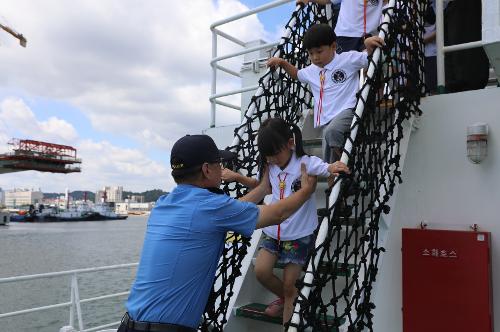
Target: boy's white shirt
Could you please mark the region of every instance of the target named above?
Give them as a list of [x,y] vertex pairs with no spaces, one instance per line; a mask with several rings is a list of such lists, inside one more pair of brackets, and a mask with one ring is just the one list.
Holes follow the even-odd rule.
[[[301,163],[305,163],[308,174],[326,177],[329,176],[328,168],[329,164],[317,157],[313,156],[303,156],[298,158],[293,151],[289,164],[283,170],[278,166],[274,165],[270,165],[269,170],[269,176],[272,189],[272,197],[270,205],[280,200],[280,190],[279,186],[280,178],[285,181],[284,198],[290,196],[293,192],[293,185],[295,181],[300,181],[301,177]],[[309,199],[291,216],[281,224],[280,239],[286,241],[298,239],[312,234],[318,225],[317,211],[315,194],[313,193]],[[263,233],[277,240],[277,224],[263,228]]]
[[[364,0],[344,0],[341,4],[338,20],[335,29],[336,36],[355,37],[362,37],[364,33]],[[367,5],[366,10],[366,32],[376,36],[382,13],[383,0],[366,0]],[[333,3],[335,1],[329,0]]]
[[325,125],[343,110],[355,107],[356,101],[356,96],[359,86],[359,70],[368,66],[368,56],[366,52],[349,51],[339,54],[335,54],[333,60],[324,67],[326,74],[322,103],[322,111],[318,125],[317,120],[319,99],[320,93],[320,71],[324,69],[312,64],[298,71],[297,75],[299,80],[304,83],[308,83],[313,93],[315,103],[314,108],[314,127]]

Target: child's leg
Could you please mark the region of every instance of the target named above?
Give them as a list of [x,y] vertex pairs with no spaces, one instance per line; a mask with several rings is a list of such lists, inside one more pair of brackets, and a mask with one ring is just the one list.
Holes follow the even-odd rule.
[[293,304],[297,295],[297,289],[295,286],[296,281],[300,276],[302,269],[302,265],[296,264],[287,264],[284,269],[283,280],[284,305],[283,318],[283,324],[289,321],[292,315],[293,311]]
[[278,256],[270,252],[266,248],[261,248],[258,253],[255,264],[255,268],[254,268],[256,276],[260,283],[266,288],[281,298],[285,297],[284,296],[283,291],[283,283],[279,278],[274,275],[273,270],[275,264],[278,258]]
[[[323,129],[323,138],[322,142],[323,152],[323,160],[328,163],[333,163],[341,159],[344,143],[345,145],[345,134],[349,133],[353,117],[353,109],[346,109],[340,113],[327,124]],[[332,187],[335,177],[331,176],[328,179],[328,186]]]
[[297,296],[297,290],[295,286],[296,281],[300,277],[303,266],[306,264],[310,253],[314,248],[315,236],[313,234],[294,240],[284,242],[282,251],[280,257],[280,262],[282,258],[286,264],[283,273],[283,287],[284,299],[283,324],[289,321],[293,312],[293,304]]
[[353,115],[353,109],[346,109],[341,112],[333,119],[326,126],[323,130],[324,158],[325,162],[332,163],[340,159],[345,141],[345,134],[349,132],[352,123]]

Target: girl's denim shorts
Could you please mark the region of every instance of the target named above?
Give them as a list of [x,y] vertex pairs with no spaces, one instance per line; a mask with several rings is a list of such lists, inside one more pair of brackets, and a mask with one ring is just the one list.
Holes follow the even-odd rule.
[[294,240],[280,241],[279,246],[277,240],[263,233],[263,239],[259,248],[263,248],[274,255],[278,256],[278,263],[283,264],[293,263],[291,264],[305,265],[306,262],[310,253],[314,249],[315,239],[315,235],[313,234]]

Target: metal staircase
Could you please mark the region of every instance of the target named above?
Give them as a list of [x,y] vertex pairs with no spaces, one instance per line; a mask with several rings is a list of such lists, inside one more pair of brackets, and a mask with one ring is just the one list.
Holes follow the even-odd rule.
[[[299,297],[289,330],[318,330],[342,331],[360,322],[359,306],[367,303],[375,291],[376,271],[391,222],[389,207],[393,204],[400,172],[404,162],[413,119],[412,114],[417,113],[419,96],[415,102],[404,89],[410,85],[406,77],[410,69],[392,64],[392,72],[382,66],[382,62],[390,63],[388,50],[376,50],[371,60],[366,79],[360,92],[350,135],[341,160],[347,164],[352,157],[357,162],[370,159],[374,150],[380,150],[380,170],[375,172],[376,185],[374,200],[354,199],[342,194],[347,203],[353,205],[354,219],[335,211],[337,199],[341,193],[342,179],[329,191],[326,181],[319,181],[316,194],[318,205],[318,216],[321,223],[316,240],[316,252],[305,270]],[[275,296],[260,285],[252,272],[252,262],[256,254],[261,234],[260,230],[253,234],[240,267],[242,276],[236,279],[225,315],[225,331],[282,331],[281,319],[271,319],[262,313],[266,306]],[[240,149],[250,148],[256,137],[251,133],[259,127],[259,120],[278,113],[282,106],[279,102],[273,106],[266,104],[272,97],[265,93],[265,89],[288,96],[293,94],[291,90],[278,91],[270,84],[276,84],[277,75],[266,72],[244,117],[242,125],[235,130],[235,138],[232,146],[242,159],[254,166],[250,160],[256,156]],[[300,124],[303,134],[305,147],[309,154],[321,156],[321,140],[318,130],[314,129],[310,109],[310,97],[300,89],[296,96],[305,102],[305,106],[299,106],[295,113],[279,115]],[[368,112],[378,111],[386,119],[383,125],[390,138],[384,138],[380,132],[369,127],[380,125],[376,117],[368,124],[362,122],[365,107],[370,101],[370,94],[377,94],[377,89],[385,91],[391,83],[394,93],[390,97],[383,93],[383,98],[375,100],[377,106],[369,106]],[[391,0],[379,33],[382,38],[388,37],[389,32],[401,27],[391,27],[391,18],[398,10],[400,15],[405,2]],[[309,314],[306,320],[301,306],[304,301],[315,301],[315,295],[317,300],[335,298],[335,305]],[[287,31],[278,48],[277,57],[284,48],[289,54],[296,54],[284,42],[295,41],[296,36],[290,36],[291,28],[299,21],[301,8],[297,8],[287,27]],[[327,276],[328,282],[311,293],[311,285],[317,285],[313,275]],[[318,7],[310,14],[326,16],[322,8]],[[335,240],[325,245],[324,239],[335,232]],[[404,39],[405,45],[396,45],[402,49],[407,43],[406,36],[398,36],[395,44]],[[419,69],[412,68],[416,71],[413,84],[418,87]],[[228,186],[230,190],[241,193],[243,188]],[[392,79],[393,73],[398,71],[402,78]],[[275,266],[278,277],[283,267]],[[220,289],[221,281],[217,279],[215,289]],[[307,320],[317,321],[313,329]],[[247,167],[245,175],[253,175]],[[375,83],[380,84],[381,88],[371,87]],[[367,149],[355,150],[362,145]],[[260,117],[255,116],[259,113],[265,113]],[[406,85],[400,89],[397,84]],[[359,182],[364,183],[360,174]],[[367,191],[374,189],[360,188]],[[356,137],[360,129],[361,135]]]

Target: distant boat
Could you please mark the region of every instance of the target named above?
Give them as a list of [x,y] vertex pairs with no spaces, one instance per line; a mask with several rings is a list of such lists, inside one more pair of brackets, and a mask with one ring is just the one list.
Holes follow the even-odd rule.
[[106,203],[101,203],[93,205],[92,211],[98,214],[102,218],[106,220],[116,220],[127,219],[128,215],[117,214],[114,209],[110,204],[105,202]]
[[50,216],[58,221],[87,221],[102,220],[98,214],[90,209],[89,205],[86,202],[82,204],[70,206],[67,210],[63,211],[50,215]]

